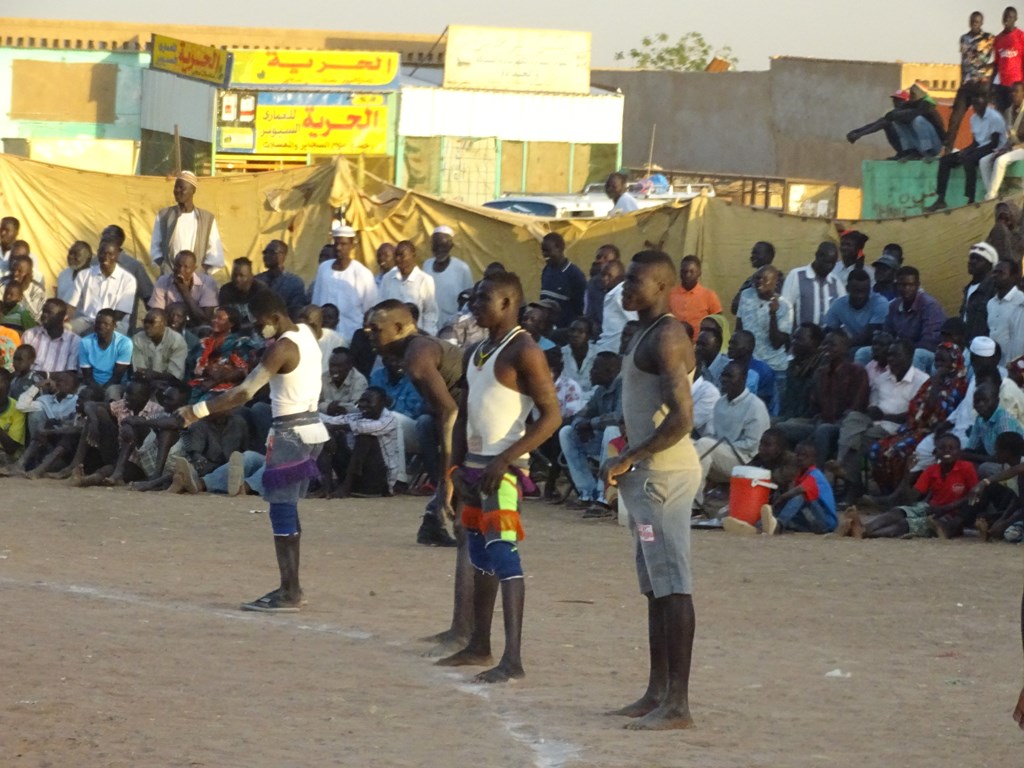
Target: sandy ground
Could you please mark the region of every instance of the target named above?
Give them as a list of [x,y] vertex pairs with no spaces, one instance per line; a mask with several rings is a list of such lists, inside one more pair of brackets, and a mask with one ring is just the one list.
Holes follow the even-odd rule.
[[260,499],[191,498],[103,489],[77,490],[49,481],[2,480],[0,549],[0,766],[704,766],[1010,767],[1022,765],[1024,738],[1009,718],[1021,678],[1020,636],[1021,549],[1008,545],[927,541],[860,542],[796,536],[757,540],[732,539],[719,532],[695,532],[697,632],[691,700],[697,727],[687,732],[637,733],[622,730],[623,720],[601,714],[640,695],[646,679],[645,605],[636,591],[627,532],[611,523],[583,523],[568,511],[528,502],[523,553],[528,573],[524,680],[496,688],[470,685],[471,671],[432,667],[418,638],[448,625],[454,551],[418,547],[412,542],[422,499],[304,503],[303,581],[309,604],[301,614],[269,616],[239,612],[236,605],[274,587],[276,574],[266,513]]

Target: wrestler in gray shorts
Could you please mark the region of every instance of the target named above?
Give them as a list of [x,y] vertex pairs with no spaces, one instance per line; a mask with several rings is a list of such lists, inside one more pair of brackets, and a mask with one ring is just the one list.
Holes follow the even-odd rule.
[[641,593],[660,598],[673,594],[692,594],[692,581],[690,563],[690,528],[692,505],[701,481],[700,467],[691,470],[667,471],[655,471],[636,468],[618,477],[618,486],[627,506],[636,549],[636,569]]

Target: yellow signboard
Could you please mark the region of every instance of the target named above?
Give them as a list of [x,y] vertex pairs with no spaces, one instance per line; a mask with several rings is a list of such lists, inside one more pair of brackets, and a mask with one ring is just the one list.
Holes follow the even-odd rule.
[[152,39],[151,68],[221,86],[225,85],[228,79],[232,54],[220,48],[201,45],[160,35],[154,34]]
[[385,87],[397,84],[399,73],[399,54],[394,52],[347,51],[255,50],[233,51],[234,60],[231,75],[231,84],[238,87],[313,86],[335,86]]
[[387,153],[387,106],[303,106],[257,105],[255,153],[278,154],[363,154],[382,155]]

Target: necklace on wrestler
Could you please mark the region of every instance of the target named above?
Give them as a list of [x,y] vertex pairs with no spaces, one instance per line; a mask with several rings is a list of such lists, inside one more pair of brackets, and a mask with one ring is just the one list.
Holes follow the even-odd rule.
[[475,354],[475,364],[478,370],[482,368],[490,357],[499,349],[503,346],[505,342],[521,329],[520,325],[516,325],[495,345],[489,351],[483,352],[484,343],[481,343],[478,347]]

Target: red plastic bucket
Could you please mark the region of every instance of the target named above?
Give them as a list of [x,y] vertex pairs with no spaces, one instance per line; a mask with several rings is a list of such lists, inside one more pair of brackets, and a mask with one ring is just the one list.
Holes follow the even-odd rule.
[[768,469],[746,466],[736,466],[731,473],[729,504],[729,515],[753,526],[761,520],[761,507],[768,503],[771,489],[777,488],[771,481],[771,473]]

